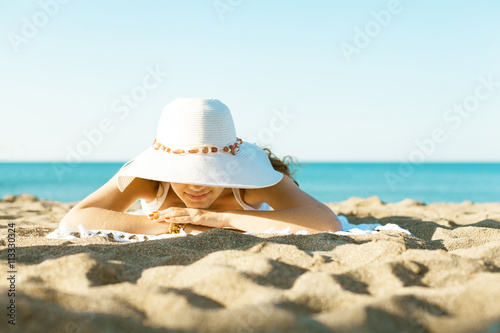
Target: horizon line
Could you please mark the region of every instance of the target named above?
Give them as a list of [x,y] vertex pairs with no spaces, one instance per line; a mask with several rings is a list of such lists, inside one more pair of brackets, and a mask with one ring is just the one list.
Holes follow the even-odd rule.
[[[415,165],[428,164],[500,164],[500,160],[449,160],[435,161],[413,162],[406,161],[384,160],[375,161],[371,160],[305,160],[301,161],[298,161],[298,164],[309,163],[324,163],[353,164],[411,164]],[[43,164],[66,164],[70,165],[81,164],[124,164],[128,161],[110,160],[93,160],[70,163],[66,161],[56,160],[0,160],[0,164],[13,164],[17,163],[34,164],[38,163]]]

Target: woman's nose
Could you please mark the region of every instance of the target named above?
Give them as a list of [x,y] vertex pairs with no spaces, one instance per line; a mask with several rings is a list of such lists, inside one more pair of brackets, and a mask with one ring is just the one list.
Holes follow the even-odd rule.
[[199,185],[190,184],[189,187],[190,189],[194,191],[199,192],[205,188],[205,186]]

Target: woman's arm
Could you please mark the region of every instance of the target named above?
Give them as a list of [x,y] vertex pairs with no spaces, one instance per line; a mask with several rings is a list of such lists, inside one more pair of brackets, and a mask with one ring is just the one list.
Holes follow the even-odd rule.
[[137,178],[122,192],[118,189],[117,182],[117,174],[104,185],[73,207],[60,222],[60,227],[76,229],[79,224],[90,230],[95,229],[116,230],[133,233],[152,234],[156,234],[167,228],[168,230],[168,225],[159,226],[149,220],[147,216],[135,215],[125,213],[136,201],[143,198],[150,201],[154,199],[157,189],[158,184],[153,181]]
[[252,231],[258,233],[273,228],[278,232],[290,226],[290,232],[295,233],[301,230],[305,230],[309,233],[329,232],[327,231],[335,232],[343,229],[335,214],[327,207],[330,212],[318,206],[310,205],[294,208],[270,211],[252,211],[248,210],[242,211],[235,210],[222,213],[226,226],[245,231]]
[[[164,234],[168,232],[169,228],[168,224],[152,222],[147,216],[137,215],[114,211],[102,208],[89,207],[72,212],[64,217],[60,224],[60,228],[71,228],[77,230],[77,225],[82,224],[87,230],[94,230],[98,229],[107,230],[115,230],[129,233],[155,235]],[[192,225],[187,225],[184,231],[188,233],[194,232],[195,233],[201,232],[212,229],[208,227]]]
[[333,211],[327,206],[300,189],[289,176],[284,175],[282,180],[275,185],[268,187],[259,189],[247,190],[245,196],[247,203],[267,202],[274,210],[272,211],[254,211],[250,210],[240,211],[237,210],[224,212],[225,225],[247,231],[262,232],[273,227],[278,231],[290,226],[290,232],[295,233],[301,230],[305,230],[311,233],[315,233],[329,231],[334,232],[342,230],[342,225]]
[[155,235],[168,232],[168,225],[160,225],[149,220],[147,216],[136,215],[114,211],[102,208],[90,207],[69,211],[60,223],[60,228],[71,228],[76,230],[79,224],[83,225],[86,229],[91,230],[101,229],[106,230],[114,230],[132,233]]

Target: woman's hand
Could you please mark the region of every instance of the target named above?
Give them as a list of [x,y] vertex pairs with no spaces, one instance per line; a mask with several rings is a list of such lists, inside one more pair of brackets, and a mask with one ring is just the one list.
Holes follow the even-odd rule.
[[208,210],[193,208],[170,207],[170,208],[156,212],[149,218],[156,222],[163,223],[189,224],[203,226],[214,228],[222,228],[228,226],[221,212],[217,212]]

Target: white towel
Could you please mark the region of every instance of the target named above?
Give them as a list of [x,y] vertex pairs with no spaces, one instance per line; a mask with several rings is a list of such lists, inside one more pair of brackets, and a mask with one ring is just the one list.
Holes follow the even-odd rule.
[[[348,220],[344,215],[337,216],[342,224],[343,231],[339,231],[332,234],[341,235],[351,235],[368,234],[372,234],[377,233],[382,230],[393,230],[403,232],[412,235],[409,231],[395,224],[387,224],[383,226],[379,224],[357,224],[359,225],[350,224]],[[276,231],[273,227],[263,233],[282,234],[290,234],[290,226],[280,231]],[[301,230],[296,233],[297,234],[307,235],[309,233],[305,230]],[[248,232],[244,234],[252,234],[252,232]]]
[[[55,239],[75,239],[79,238],[72,234],[80,233],[80,238],[95,236],[105,236],[111,234],[116,241],[123,242],[133,242],[168,238],[188,235],[183,230],[178,234],[149,235],[129,233],[115,230],[88,230],[80,224],[77,231],[71,228],[59,228],[45,236],[46,238]],[[333,233],[339,235],[348,235],[371,234],[377,233],[382,230],[393,230],[406,233],[410,235],[412,234],[407,230],[402,228],[395,224],[387,224],[383,226],[379,224],[364,224],[354,225],[349,223],[348,219],[344,216],[340,215],[339,218],[342,224],[343,230]],[[278,234],[290,234],[290,226],[280,231],[276,231],[273,227],[263,233]],[[144,214],[142,210],[131,212],[128,214],[140,215]],[[305,230],[301,230],[295,234],[306,235],[309,233]],[[243,234],[255,234],[252,232],[247,232]],[[195,235],[195,233],[190,234]]]

